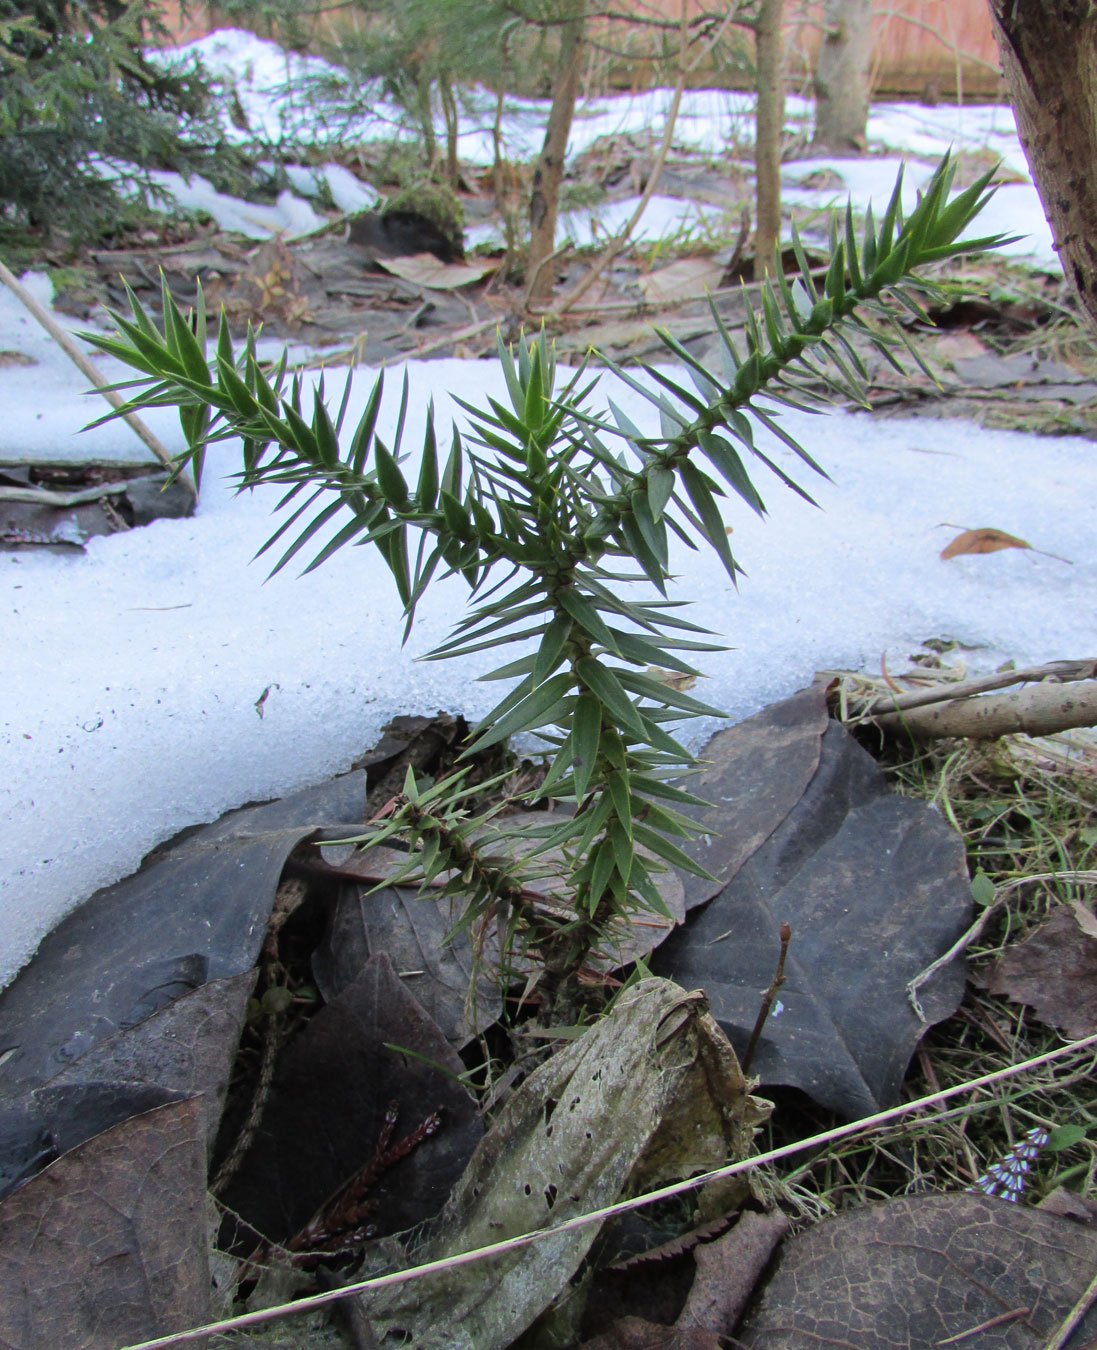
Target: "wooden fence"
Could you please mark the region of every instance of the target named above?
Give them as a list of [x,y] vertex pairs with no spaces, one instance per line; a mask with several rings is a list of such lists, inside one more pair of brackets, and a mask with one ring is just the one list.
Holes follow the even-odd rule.
[[[874,21],[873,86],[877,96],[901,95],[938,99],[1003,98],[1004,94],[987,0],[879,0]],[[792,87],[810,88],[811,72],[819,46],[822,0],[786,0],[789,70]],[[651,64],[642,58],[643,31],[623,32],[618,42],[611,44],[634,53],[627,58],[603,61],[594,73],[613,85],[639,87],[651,81]],[[188,0],[181,19],[179,0],[162,0],[167,26],[179,41],[190,41],[221,25],[215,6]],[[615,0],[615,6],[655,20],[676,20],[680,15],[680,0]],[[722,82],[747,84],[750,55],[749,38],[734,29],[742,55],[738,76],[725,70],[718,78]],[[692,11],[717,8],[718,0],[686,0]],[[699,70],[697,83],[708,83],[717,78],[714,67]],[[338,21],[336,10],[329,18],[319,17],[317,32]],[[659,40],[654,29],[648,39],[653,43]]]

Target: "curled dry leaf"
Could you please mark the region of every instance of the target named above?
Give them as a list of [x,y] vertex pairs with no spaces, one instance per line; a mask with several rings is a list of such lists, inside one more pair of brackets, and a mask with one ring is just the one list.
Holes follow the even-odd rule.
[[1069,564],[1070,560],[1049,552],[1035,548],[1025,540],[993,527],[980,527],[973,529],[965,529],[943,549],[940,556],[943,561],[960,555],[989,553],[1011,548],[1027,550]]
[[1022,539],[992,527],[981,527],[965,530],[948,544],[941,552],[940,556],[943,561],[960,555],[989,553],[1009,548],[1031,549],[1031,545]]
[[377,264],[385,270],[403,279],[431,289],[450,290],[476,283],[498,269],[498,261],[484,260],[473,263],[444,262],[429,251],[405,256],[377,258]]
[[[532,1073],[501,1108],[424,1243],[410,1245],[409,1260],[429,1262],[558,1223],[675,1178],[748,1154],[755,1128],[768,1114],[769,1104],[752,1097],[727,1038],[709,1015],[704,996],[660,979],[645,979],[621,995],[610,1014]],[[490,1261],[438,1271],[428,1279],[384,1291],[365,1306],[379,1341],[398,1332],[420,1350],[504,1350],[567,1288],[601,1226],[594,1222],[497,1255]]]
[[720,1336],[730,1336],[739,1320],[756,1283],[769,1261],[775,1248],[788,1232],[790,1222],[779,1212],[765,1214],[746,1212],[741,1216],[733,1229],[715,1241],[702,1244],[695,1249],[696,1276],[686,1303],[676,1323],[677,1329],[683,1333],[702,1329]]
[[638,278],[637,283],[648,303],[663,303],[679,301],[683,295],[700,296],[721,286],[726,266],[707,256],[681,259],[653,272]]
[[639,1317],[629,1316],[618,1321],[606,1332],[584,1343],[580,1350],[720,1350],[724,1340],[716,1333],[693,1327],[683,1330],[655,1323]]

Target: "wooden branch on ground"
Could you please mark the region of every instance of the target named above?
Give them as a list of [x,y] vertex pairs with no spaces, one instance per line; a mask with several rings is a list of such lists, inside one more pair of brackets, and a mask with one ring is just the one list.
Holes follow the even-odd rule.
[[[66,331],[62,328],[35,298],[14,276],[4,264],[0,261],[0,280],[4,283],[64,352],[116,410],[124,408],[123,400]],[[167,470],[174,472],[175,466],[171,455],[155,435],[135,413],[122,413],[122,417]],[[177,477],[195,498],[197,493],[193,480],[184,473]]]
[[1010,692],[970,697],[952,698],[945,702],[874,716],[870,722],[885,732],[896,734],[904,733],[917,740],[950,737],[974,739],[994,739],[1004,735],[1018,734],[1045,736],[1073,728],[1097,725],[1097,680],[1090,679],[1069,683],[1048,681]]
[[128,485],[125,481],[105,484],[70,492],[61,492],[35,487],[0,487],[0,501],[18,502],[50,507],[56,509],[69,509],[111,496],[124,495]]
[[1049,680],[1064,681],[1087,680],[1097,678],[1097,657],[1078,660],[1067,660],[1051,662],[1036,666],[1003,671],[957,683],[942,682],[930,688],[917,689],[902,693],[881,695],[859,717],[877,718],[887,714],[940,702],[951,701],[1019,684]]

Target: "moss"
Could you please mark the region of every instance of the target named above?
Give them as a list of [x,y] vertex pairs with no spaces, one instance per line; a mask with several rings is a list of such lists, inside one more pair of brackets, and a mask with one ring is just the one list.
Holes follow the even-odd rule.
[[463,210],[457,196],[448,188],[439,184],[428,182],[421,182],[404,188],[388,199],[381,213],[383,218],[396,213],[414,213],[428,220],[447,241],[458,256],[463,255],[464,248],[463,227]]

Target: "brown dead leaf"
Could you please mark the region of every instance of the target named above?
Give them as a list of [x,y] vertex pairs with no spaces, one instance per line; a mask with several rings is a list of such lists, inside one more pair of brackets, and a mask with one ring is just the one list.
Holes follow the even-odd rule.
[[245,269],[238,275],[224,303],[230,316],[261,321],[275,314],[292,330],[312,317],[306,288],[310,279],[308,270],[282,238],[275,238],[259,246],[252,254]]
[[250,1232],[281,1242],[304,1229],[329,1199],[373,1159],[390,1103],[398,1105],[397,1140],[405,1137],[437,1110],[445,1113],[445,1127],[408,1157],[382,1169],[372,1185],[370,1223],[381,1233],[406,1230],[434,1215],[460,1175],[483,1131],[475,1104],[458,1079],[464,1065],[394,971],[387,954],[380,953],[292,1039],[279,1057],[263,1116],[262,1128],[222,1197],[228,1209],[245,1220]]
[[1073,909],[1065,906],[1056,910],[1048,920],[1023,941],[1009,947],[993,967],[986,984],[989,992],[1032,1006],[1039,1020],[1060,1029],[1069,1037],[1084,1037],[1097,1031],[1097,939],[1084,932]]
[[989,553],[1009,548],[1032,549],[1031,545],[1022,539],[992,527],[980,527],[975,529],[967,529],[950,542],[940,555],[942,560],[947,560],[960,555]]
[[1040,1201],[1037,1207],[1041,1211],[1069,1219],[1079,1223],[1091,1226],[1097,1224],[1097,1201],[1087,1196],[1071,1192],[1063,1186],[1059,1186]]
[[498,260],[482,260],[476,263],[444,262],[430,252],[404,256],[375,258],[378,265],[390,273],[410,282],[432,289],[445,290],[455,289],[478,282],[498,269]]
[[195,1096],[201,1101],[209,1149],[214,1145],[247,1006],[257,976],[253,969],[236,976],[208,982],[173,1002],[144,1021],[98,1043],[52,1080],[51,1087],[69,1084],[124,1083],[155,1084],[167,1090]]
[[637,282],[645,297],[649,302],[658,304],[681,301],[684,297],[698,297],[719,287],[725,270],[725,265],[710,257],[691,257],[678,260],[661,269],[640,277]]
[[719,1335],[701,1328],[682,1329],[658,1324],[639,1317],[631,1316],[618,1321],[607,1331],[583,1343],[580,1350],[719,1350],[724,1342]]
[[11,349],[1,349],[0,354],[0,368],[12,366],[28,366],[38,364],[36,359],[20,351]]
[[1084,904],[1079,900],[1075,899],[1067,902],[1068,907],[1074,916],[1079,927],[1088,937],[1097,939],[1097,916]]
[[[688,988],[705,988],[719,1023],[743,1052],[778,954],[780,924],[787,919],[794,929],[784,985],[756,1048],[752,1068],[764,1084],[792,1086],[851,1119],[897,1100],[906,1066],[926,1028],[908,1000],[906,984],[951,946],[969,923],[971,897],[962,842],[936,812],[891,792],[879,766],[836,722],[827,723],[825,691],[817,685],[714,737],[701,753],[707,767],[684,784],[711,806],[687,808],[702,833],[683,847],[717,880],[702,883],[686,878],[687,896],[712,901],[704,910],[667,937],[649,967]],[[964,973],[954,965],[936,973],[929,1002],[921,1000],[927,1022],[950,1016],[963,994]]]
[[0,1204],[0,1344],[15,1350],[79,1347],[83,1350],[107,1350],[205,1322],[209,1311],[209,1276],[205,1219],[205,1170],[204,1117],[201,1099],[195,1096],[130,1118],[69,1151]]
[[[1097,1235],[1086,1226],[1018,1204],[966,1193],[900,1197],[881,1205],[865,1205],[821,1223],[784,1243],[776,1271],[736,1334],[736,1344],[748,1350],[802,1350],[806,1347],[881,1347],[928,1350],[951,1343],[961,1349],[1042,1350],[1086,1289],[1097,1260]],[[1070,1342],[1085,1346],[1097,1332],[1097,1311],[1090,1309]]]
[[712,1242],[699,1245],[694,1252],[697,1273],[685,1306],[675,1325],[681,1333],[706,1331],[730,1336],[738,1322],[756,1283],[776,1247],[789,1230],[789,1221],[779,1212],[768,1214],[745,1212],[730,1232]]
[[933,353],[939,360],[950,363],[956,359],[973,358],[983,355],[987,349],[985,344],[973,333],[965,331],[947,332],[935,337],[933,344]]

